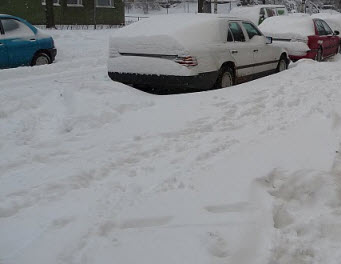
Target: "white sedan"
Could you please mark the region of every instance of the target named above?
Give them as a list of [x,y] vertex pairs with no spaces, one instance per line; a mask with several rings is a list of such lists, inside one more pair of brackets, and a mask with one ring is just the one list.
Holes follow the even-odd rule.
[[247,20],[211,14],[178,14],[174,15],[158,16],[140,21],[117,31],[110,41],[109,49],[108,74],[112,80],[141,87],[151,87],[161,92],[171,90],[186,90],[195,91],[226,87],[261,76],[287,69],[289,62],[288,55],[284,49],[271,45],[271,39],[267,39],[253,23]]

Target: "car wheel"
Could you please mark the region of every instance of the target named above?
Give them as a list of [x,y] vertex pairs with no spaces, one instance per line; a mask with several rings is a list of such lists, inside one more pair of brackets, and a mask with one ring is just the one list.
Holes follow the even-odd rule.
[[316,55],[315,60],[319,62],[323,60],[322,49],[320,46],[319,48]]
[[224,88],[229,87],[233,85],[234,85],[234,74],[233,69],[232,69],[229,67],[223,67],[220,72],[220,74],[217,81],[217,88]]
[[51,59],[50,56],[45,53],[41,52],[42,53],[39,53],[34,57],[32,62],[32,66],[39,65],[44,65],[49,64],[51,63]]
[[286,58],[282,56],[279,61],[278,64],[277,68],[277,72],[280,72],[286,70],[288,67],[287,59]]

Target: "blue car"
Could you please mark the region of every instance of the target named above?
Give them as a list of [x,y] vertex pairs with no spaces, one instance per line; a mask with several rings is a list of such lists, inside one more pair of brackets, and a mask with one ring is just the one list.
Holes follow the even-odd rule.
[[53,62],[57,53],[52,37],[44,33],[23,19],[13,16],[0,14],[0,68],[9,68],[21,66],[29,66],[49,64]]

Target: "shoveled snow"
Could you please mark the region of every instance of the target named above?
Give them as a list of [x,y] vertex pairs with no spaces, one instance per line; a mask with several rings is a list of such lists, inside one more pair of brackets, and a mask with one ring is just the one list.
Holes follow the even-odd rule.
[[108,36],[113,32],[109,31],[51,31],[57,44],[58,55],[56,63],[48,66],[0,70],[0,263],[9,264],[33,263],[37,264],[156,263],[172,264],[176,263],[301,264],[315,263],[338,264],[341,256],[341,208],[340,189],[341,162],[340,151],[341,105],[340,54],[331,62],[300,61],[284,72],[231,88],[200,93],[169,96],[157,96],[144,93],[108,79],[106,67]]

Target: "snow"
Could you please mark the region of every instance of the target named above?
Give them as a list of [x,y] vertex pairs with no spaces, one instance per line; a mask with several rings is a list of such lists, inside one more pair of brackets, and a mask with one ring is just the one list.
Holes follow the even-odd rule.
[[258,25],[260,16],[260,7],[236,7],[232,9],[230,13],[231,16],[239,17],[245,19],[247,19],[251,21],[256,25]]
[[149,74],[162,75],[188,76],[195,75],[187,68],[181,65],[176,63],[172,60],[166,59],[154,58],[131,56],[121,56],[108,61],[108,72],[129,73]]
[[134,41],[134,44],[139,41],[138,38],[154,37],[153,42],[160,38],[162,42],[164,36],[173,38],[183,44],[189,43],[222,41],[223,37],[220,30],[222,22],[219,18],[222,15],[204,14],[174,14],[170,15],[163,15],[151,17],[132,24],[117,31],[112,38],[112,41],[122,38],[132,38],[127,40],[127,43],[129,40]]
[[311,50],[310,49],[306,43],[298,41],[289,41],[291,42],[285,41],[279,41],[273,40],[272,46],[273,45],[274,45],[282,48],[286,50],[287,50],[289,55],[298,56],[302,56],[306,55],[307,51]]
[[259,27],[264,34],[275,38],[288,39],[305,39],[311,35],[315,35],[314,26],[313,21],[311,17],[301,16],[276,16],[265,19]]
[[4,70],[0,72],[0,263],[10,264],[33,263],[92,263],[166,263],[216,263],[253,263],[300,264],[315,263],[338,264],[340,259],[341,233],[340,184],[341,160],[340,154],[341,98],[339,71],[341,64],[341,55],[326,63],[304,60],[294,64],[287,71],[230,88],[199,93],[163,96],[151,95],[112,81],[107,76],[108,37],[113,30],[93,31],[51,31],[58,50],[57,61],[52,65]]

